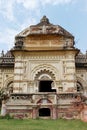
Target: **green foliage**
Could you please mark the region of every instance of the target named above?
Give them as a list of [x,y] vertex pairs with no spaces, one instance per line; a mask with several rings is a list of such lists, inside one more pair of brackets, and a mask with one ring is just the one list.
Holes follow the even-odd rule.
[[5,88],[0,88],[0,100],[5,100],[6,99],[8,94],[7,93]]
[[79,120],[66,120],[62,119],[54,120],[47,120],[49,119],[45,120],[41,119],[35,120],[31,119],[27,120],[22,120],[18,119],[20,120],[14,119],[9,119],[11,120],[4,119],[0,119],[0,130],[9,130],[7,129],[12,130],[87,130],[87,123],[85,123]]
[[0,119],[5,119],[10,120],[8,119],[13,119],[13,117],[8,114],[4,115],[6,116],[0,116]]
[[2,100],[7,100],[8,99],[8,95],[6,89],[4,88],[0,88],[0,108],[1,106]]
[[4,91],[1,87],[0,89],[0,99],[2,99],[4,94]]

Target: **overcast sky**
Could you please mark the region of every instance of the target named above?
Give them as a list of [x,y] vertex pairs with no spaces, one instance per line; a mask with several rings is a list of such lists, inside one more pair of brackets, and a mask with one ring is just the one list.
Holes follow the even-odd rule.
[[39,23],[39,22],[43,15],[45,15],[49,18],[50,22],[56,25],[60,25],[61,26],[67,30],[75,36],[75,41],[76,45],[75,46],[80,49],[84,54],[87,49],[87,0],[0,0],[0,53],[2,50],[6,51],[9,49],[11,49],[14,44],[14,38],[16,34],[17,34],[30,25]]

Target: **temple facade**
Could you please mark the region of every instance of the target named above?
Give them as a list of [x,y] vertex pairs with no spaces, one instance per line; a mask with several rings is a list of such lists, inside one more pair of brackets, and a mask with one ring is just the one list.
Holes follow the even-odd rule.
[[6,110],[8,114],[15,116],[13,117],[34,118],[32,119],[41,118],[48,118],[52,119],[63,118],[78,118],[78,119],[82,118],[82,113],[83,109],[86,104],[87,82],[87,52],[86,54],[82,54],[79,49],[75,48],[75,45],[74,36],[66,30],[60,26],[51,24],[46,16],[43,16],[43,17],[37,25],[34,25],[30,26],[17,35],[15,37],[15,43],[13,48],[5,54],[4,53],[4,52],[1,53],[0,62],[0,86],[1,88],[5,88],[8,94],[9,94],[9,98],[6,104]]

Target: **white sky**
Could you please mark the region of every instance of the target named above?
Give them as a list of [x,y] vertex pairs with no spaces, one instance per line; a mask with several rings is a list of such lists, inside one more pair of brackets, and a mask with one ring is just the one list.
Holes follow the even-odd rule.
[[22,30],[30,25],[35,24],[39,22],[43,15],[46,15],[49,19],[51,23],[58,25],[60,25],[71,33],[75,36],[76,47],[78,47],[84,54],[87,48],[87,8],[87,0],[0,0],[0,52],[3,50],[7,51],[9,49],[13,47],[14,43],[14,39],[15,35],[22,31]]

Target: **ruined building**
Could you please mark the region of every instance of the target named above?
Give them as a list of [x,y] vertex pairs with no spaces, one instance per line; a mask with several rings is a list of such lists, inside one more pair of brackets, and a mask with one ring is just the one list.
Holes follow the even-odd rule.
[[52,119],[63,118],[81,118],[81,114],[85,103],[86,106],[86,100],[87,99],[83,98],[87,91],[87,52],[86,54],[82,54],[79,49],[75,48],[74,36],[59,25],[54,25],[50,23],[48,18],[45,15],[40,21],[38,24],[30,26],[17,35],[16,35],[15,39],[15,43],[13,48],[5,54],[2,52],[0,59],[0,87],[4,87],[7,91],[7,92],[10,96],[6,104],[7,112],[8,113],[15,116],[16,117],[33,118],[33,119],[38,118],[48,118]]

